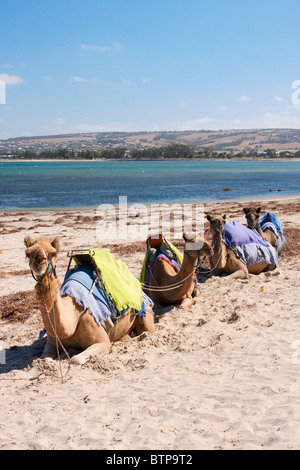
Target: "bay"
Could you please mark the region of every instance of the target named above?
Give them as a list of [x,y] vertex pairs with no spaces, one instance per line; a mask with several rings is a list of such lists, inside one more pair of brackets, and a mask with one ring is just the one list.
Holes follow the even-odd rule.
[[[128,203],[199,202],[233,199],[235,200],[248,199],[273,195],[270,190],[278,192],[278,196],[300,196],[300,162],[291,160],[283,161],[240,161],[236,160],[216,161],[202,160],[200,161],[47,161],[0,162],[0,210],[41,209],[96,207],[100,204],[119,204],[119,196],[127,196]],[[224,191],[227,187],[233,191]]]

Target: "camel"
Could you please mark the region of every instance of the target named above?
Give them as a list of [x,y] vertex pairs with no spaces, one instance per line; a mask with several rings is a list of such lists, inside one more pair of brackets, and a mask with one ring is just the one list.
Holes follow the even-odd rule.
[[252,207],[246,207],[248,208],[243,208],[247,222],[247,224],[248,228],[252,230],[256,230],[259,235],[264,239],[270,243],[276,250],[278,253],[278,241],[277,237],[271,228],[267,228],[264,232],[260,226],[259,217],[260,219],[261,206],[256,209]]
[[145,287],[147,293],[154,303],[163,306],[178,304],[183,308],[187,308],[193,303],[193,299],[198,293],[194,278],[196,269],[200,263],[200,256],[212,256],[213,252],[211,246],[207,241],[203,240],[195,233],[188,234],[184,233],[183,236],[185,243],[185,249],[181,267],[179,272],[165,260],[161,258],[158,259],[150,275],[149,286]]
[[33,241],[30,237],[26,237],[24,241],[26,248],[25,252],[29,262],[32,274],[37,281],[35,288],[37,298],[40,303],[40,309],[45,329],[47,333],[47,341],[41,358],[57,359],[58,353],[56,343],[56,334],[65,349],[72,348],[83,351],[72,357],[71,362],[82,366],[89,358],[98,354],[109,354],[111,347],[111,343],[122,338],[134,330],[138,335],[147,331],[154,332],[154,314],[151,305],[146,306],[146,316],[142,317],[132,310],[117,320],[113,328],[107,333],[103,326],[99,326],[87,309],[83,315],[83,307],[76,303],[72,297],[68,296],[61,297],[59,282],[56,276],[55,264],[59,250],[59,239],[55,238],[52,242],[48,238],[41,237]]
[[258,274],[267,269],[275,269],[276,265],[271,265],[264,261],[260,261],[257,263],[246,266],[237,256],[234,251],[225,244],[222,237],[226,220],[226,215],[221,216],[217,215],[215,216],[207,215],[207,219],[210,223],[210,227],[213,237],[213,245],[214,253],[210,260],[214,268],[214,275],[218,275],[222,273],[226,273],[230,275],[226,278],[233,279],[249,279],[249,274]]

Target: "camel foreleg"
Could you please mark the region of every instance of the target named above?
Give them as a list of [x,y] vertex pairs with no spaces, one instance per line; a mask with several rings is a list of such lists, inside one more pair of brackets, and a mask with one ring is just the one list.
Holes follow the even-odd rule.
[[226,277],[228,279],[249,279],[249,275],[248,270],[240,269],[238,270]]
[[183,309],[191,307],[191,304],[192,306],[194,302],[192,298],[190,297],[186,297],[181,303],[179,308],[185,308]]
[[47,341],[42,356],[41,354],[41,359],[53,359],[57,358],[58,354],[57,353],[57,347],[49,342]]
[[151,307],[147,305],[146,310],[146,316],[144,317],[137,315],[135,323],[134,328],[137,334],[139,335],[145,332],[151,332],[151,333],[155,330],[154,319],[154,313]]
[[99,343],[95,343],[90,346],[82,352],[72,357],[71,362],[72,363],[78,365],[82,365],[86,363],[90,358],[99,354],[105,354],[105,355],[109,354],[109,348],[107,344],[103,342]]

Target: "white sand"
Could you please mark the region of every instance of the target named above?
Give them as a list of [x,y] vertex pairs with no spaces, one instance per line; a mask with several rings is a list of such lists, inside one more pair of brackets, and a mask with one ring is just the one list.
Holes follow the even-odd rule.
[[[0,366],[1,396],[0,427],[0,449],[154,449],[159,450],[234,449],[300,449],[300,401],[299,386],[300,364],[300,257],[283,256],[277,270],[255,276],[251,275],[249,280],[228,281],[224,278],[211,278],[200,284],[201,293],[189,311],[173,307],[158,319],[155,332],[114,344],[110,355],[95,358],[82,367],[73,364],[64,382],[49,375],[31,381],[45,368],[59,374],[58,360],[49,365],[36,357],[42,352],[44,341],[37,337],[43,326],[38,312],[34,310],[25,323],[12,323],[0,319],[0,342],[6,349],[6,365]],[[42,234],[51,237],[60,236],[63,250],[57,262],[58,276],[62,281],[68,263],[67,250],[89,246],[100,246],[95,234],[95,221],[91,220],[74,225],[77,215],[94,217],[93,211],[68,213],[48,212],[0,213],[0,275],[0,296],[33,289],[34,283],[25,260],[23,238],[28,234],[35,238]],[[284,227],[300,228],[299,209],[292,208],[295,201],[283,200],[276,212]],[[139,276],[144,254],[142,249],[133,255],[124,242],[125,253],[122,257],[134,274]],[[235,207],[231,217],[245,223],[241,210],[242,205],[211,204],[205,210],[216,208],[230,215],[229,207]],[[68,360],[62,360],[64,374],[68,367]]]

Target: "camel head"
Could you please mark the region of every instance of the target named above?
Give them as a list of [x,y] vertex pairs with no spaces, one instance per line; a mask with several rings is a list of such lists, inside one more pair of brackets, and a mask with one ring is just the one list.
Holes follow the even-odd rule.
[[254,229],[258,226],[260,217],[261,207],[259,207],[256,209],[252,207],[246,207],[248,208],[243,208],[247,222],[247,224],[248,228],[253,229]]
[[29,236],[24,239],[24,241],[26,248],[25,252],[26,256],[29,260],[29,264],[32,272],[36,279],[40,279],[44,277],[49,269],[49,265],[52,266],[52,271],[54,268],[58,252],[59,252],[59,239],[55,238],[51,243],[47,238],[41,237],[33,241]]
[[194,233],[188,233],[184,232],[183,237],[183,238],[185,242],[185,252],[191,253],[194,252],[199,252],[199,255],[204,256],[212,256],[213,254],[213,250],[210,244],[206,240],[201,238],[198,234]]
[[220,234],[223,232],[224,226],[226,222],[226,214],[222,216],[217,215],[215,216],[207,215],[207,219],[210,223],[210,228],[213,234]]

